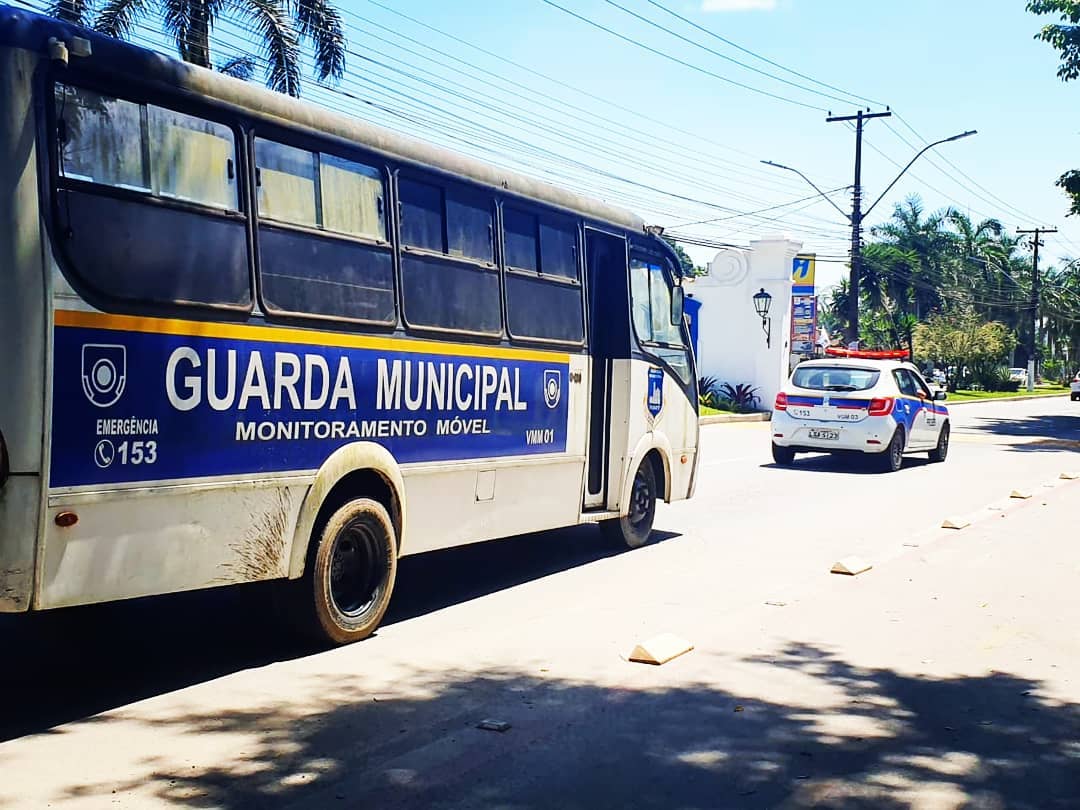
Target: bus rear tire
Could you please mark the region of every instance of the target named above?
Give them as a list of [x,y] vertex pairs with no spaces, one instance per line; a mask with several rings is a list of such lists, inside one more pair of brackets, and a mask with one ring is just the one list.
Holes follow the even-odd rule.
[[645,458],[636,472],[631,492],[628,513],[623,517],[600,521],[600,529],[611,542],[631,548],[639,548],[647,543],[651,534],[658,494],[655,471],[651,459]]
[[389,604],[396,576],[397,562],[397,542],[393,523],[385,506],[374,499],[358,498],[341,505],[330,516],[321,530],[312,539],[317,543],[302,580],[301,597],[306,603],[302,611],[307,632],[320,640],[341,645],[361,640],[371,635],[379,625]]

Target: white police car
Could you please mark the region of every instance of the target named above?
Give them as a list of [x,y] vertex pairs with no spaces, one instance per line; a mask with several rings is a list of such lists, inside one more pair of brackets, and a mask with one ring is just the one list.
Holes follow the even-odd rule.
[[789,465],[798,452],[854,452],[873,455],[881,469],[892,472],[901,468],[903,454],[928,451],[931,462],[944,461],[948,452],[950,431],[948,409],[939,403],[947,397],[945,391],[933,391],[913,365],[905,361],[908,353],[899,351],[879,352],[829,349],[826,358],[801,363],[776,398],[771,423],[773,459],[779,465]]

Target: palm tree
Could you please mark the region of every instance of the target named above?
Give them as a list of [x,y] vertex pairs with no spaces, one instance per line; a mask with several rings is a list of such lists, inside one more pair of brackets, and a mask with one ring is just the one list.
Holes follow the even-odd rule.
[[962,256],[978,256],[993,250],[1004,231],[1004,227],[999,220],[991,218],[985,219],[977,224],[973,223],[970,217],[955,208],[948,208],[944,215],[945,221],[952,227],[959,238],[957,246]]
[[922,201],[916,196],[910,196],[901,204],[896,204],[891,220],[872,228],[872,234],[884,238],[884,242],[917,259],[917,263],[908,281],[909,291],[906,296],[912,306],[903,308],[905,312],[912,312],[919,320],[927,317],[932,310],[940,309],[946,297],[941,293],[950,280],[955,236],[945,229],[945,214],[941,212],[933,213],[924,219]]
[[312,45],[315,70],[318,80],[339,79],[344,75],[346,48],[341,15],[329,0],[163,0],[107,0],[96,14],[94,0],[52,0],[49,10],[51,15],[72,23],[92,27],[105,34],[123,39],[130,38],[141,20],[151,14],[159,15],[165,31],[175,40],[179,55],[184,61],[212,69],[211,34],[218,20],[228,18],[252,33],[259,45],[259,55],[241,54],[228,57],[217,65],[218,70],[245,79],[253,76],[258,61],[264,64],[267,87],[298,97],[301,91],[301,43]]

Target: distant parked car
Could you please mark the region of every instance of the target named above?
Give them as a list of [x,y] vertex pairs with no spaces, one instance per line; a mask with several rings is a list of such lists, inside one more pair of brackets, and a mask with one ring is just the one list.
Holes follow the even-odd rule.
[[1024,368],[1009,368],[1009,380],[1020,383],[1022,385],[1026,385],[1027,381],[1027,370]]
[[1076,401],[1080,400],[1080,372],[1079,370],[1070,383],[1070,397],[1071,401]]

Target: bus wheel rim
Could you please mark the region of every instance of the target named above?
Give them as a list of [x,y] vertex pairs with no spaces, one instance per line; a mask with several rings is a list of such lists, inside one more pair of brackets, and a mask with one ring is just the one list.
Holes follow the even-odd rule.
[[647,518],[650,506],[651,497],[650,486],[643,472],[639,470],[635,476],[631,499],[631,504],[629,517],[632,525],[639,525]]
[[331,599],[338,610],[347,617],[354,617],[363,614],[377,598],[385,576],[380,561],[379,543],[369,527],[357,520],[343,527],[335,539],[330,565],[329,587]]

